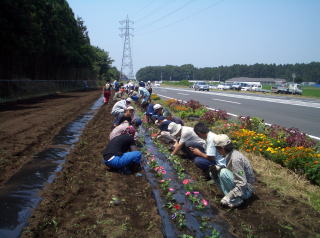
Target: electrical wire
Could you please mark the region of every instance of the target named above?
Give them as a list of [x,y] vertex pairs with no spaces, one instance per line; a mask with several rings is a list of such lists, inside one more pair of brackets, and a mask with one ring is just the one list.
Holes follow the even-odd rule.
[[[168,4],[166,1],[165,3],[152,10],[152,11],[145,15],[141,17],[136,20],[135,19],[135,23],[139,22],[144,19],[147,18],[148,18],[156,13],[157,13],[163,8],[168,6]],[[169,4],[171,4],[175,2],[176,1],[178,0],[168,0],[170,1]]]
[[141,30],[142,29],[149,27],[155,23],[156,23],[167,17],[172,15],[181,10],[190,4],[194,1],[196,0],[190,0],[186,2],[186,3],[172,11],[158,18],[150,23],[143,26],[136,31],[137,32]]
[[146,3],[148,4],[146,4],[132,15],[134,15],[139,16],[143,11],[144,10],[153,4],[156,0],[151,0]]
[[138,36],[142,36],[146,34],[154,33],[160,30],[164,29],[181,22],[186,20],[208,10],[211,8],[216,6],[222,3],[225,0],[220,0],[212,4],[207,7],[195,12],[194,13],[180,19],[176,21],[170,23],[161,27],[160,27],[153,31],[146,31],[142,33],[144,34],[138,34]]

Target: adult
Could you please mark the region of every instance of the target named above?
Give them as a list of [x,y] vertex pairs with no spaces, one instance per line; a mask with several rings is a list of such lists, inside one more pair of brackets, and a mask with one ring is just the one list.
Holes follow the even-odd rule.
[[129,106],[125,109],[124,113],[122,113],[118,114],[118,115],[115,119],[113,124],[114,126],[115,127],[121,124],[122,122],[127,121],[128,121],[130,125],[134,116],[135,109],[131,106]]
[[130,126],[130,123],[128,121],[124,121],[119,125],[114,128],[111,132],[109,136],[109,140],[111,140],[117,136],[122,135],[120,134],[125,134],[125,132],[129,127],[129,130],[135,130],[134,134],[134,138],[135,140],[137,139],[137,135],[136,131],[138,128],[142,123],[141,119],[139,118],[135,118],[132,122]]
[[110,141],[103,152],[104,163],[110,168],[118,171],[127,174],[131,173],[139,169],[140,165],[141,156],[141,152],[137,150],[134,139],[134,135],[130,134],[124,134],[115,137]]
[[121,113],[124,113],[125,109],[129,106],[130,106],[133,101],[131,98],[126,98],[128,99],[117,101],[119,102],[115,103],[111,111],[111,114],[116,117]]
[[250,198],[253,193],[253,183],[255,182],[255,178],[252,167],[249,161],[243,154],[238,151],[234,149],[233,145],[229,137],[225,134],[221,134],[216,136],[214,140],[217,150],[220,154],[226,158],[226,168],[221,167],[216,165],[210,167],[210,171],[215,180],[225,196],[221,199],[221,204],[227,206],[231,208],[236,207],[242,204],[244,200]]
[[149,92],[151,96],[152,93],[152,88],[151,81],[148,81],[146,87],[146,88]]
[[186,153],[189,158],[193,159],[196,156],[190,151],[189,147],[195,148],[199,148],[197,149],[204,151],[205,141],[198,136],[194,131],[192,127],[184,126],[182,126],[173,122],[172,122],[168,125],[168,129],[172,137],[173,136],[177,140],[174,146],[173,153],[172,151],[171,155],[175,155],[176,154],[181,150],[182,150]]
[[184,126],[184,123],[182,119],[178,117],[173,116],[169,111],[164,111],[163,114],[164,118],[165,116],[167,120],[174,122],[177,124],[179,124],[183,126]]
[[113,84],[113,89],[114,87],[115,92],[118,92],[120,87],[118,82],[116,79]]
[[[168,127],[171,122],[164,117],[163,116],[159,116],[155,123],[158,126],[159,130],[157,134],[154,136],[158,137],[156,138],[167,144],[171,144],[175,142],[176,142],[176,140],[170,133]],[[171,145],[169,146],[171,147]],[[173,148],[169,148],[171,149]]]
[[150,98],[150,94],[148,90],[145,87],[145,86],[144,82],[140,82],[139,85],[140,86],[138,90],[139,95],[141,99],[141,103],[142,107],[146,107]]
[[104,104],[108,104],[111,93],[111,85],[108,83],[106,83],[104,87],[103,85],[103,89],[102,91],[104,99]]
[[163,113],[163,109],[162,105],[158,104],[155,104],[153,107],[153,112],[151,116],[151,119],[154,123],[158,118],[160,115],[161,117]]
[[197,123],[194,127],[194,132],[201,138],[206,141],[205,151],[199,150],[198,148],[194,148],[190,147],[190,151],[196,156],[194,160],[195,165],[202,170],[206,179],[208,180],[210,179],[209,172],[209,167],[213,165],[217,165],[221,167],[226,167],[226,162],[224,157],[223,157],[218,153],[217,153],[214,141],[217,135],[209,130],[209,129],[205,124],[200,122],[201,123]]

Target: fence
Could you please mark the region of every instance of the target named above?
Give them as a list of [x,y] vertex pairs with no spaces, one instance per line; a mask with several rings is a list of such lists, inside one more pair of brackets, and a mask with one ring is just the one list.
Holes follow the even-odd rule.
[[19,100],[20,99],[24,99],[34,97],[47,95],[52,94],[59,92],[64,92],[80,90],[95,89],[99,86],[100,81],[88,80],[0,80],[0,103],[2,103]]

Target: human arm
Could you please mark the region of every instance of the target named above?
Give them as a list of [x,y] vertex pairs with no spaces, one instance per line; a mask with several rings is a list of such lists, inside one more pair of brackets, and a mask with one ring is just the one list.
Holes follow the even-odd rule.
[[214,156],[210,156],[205,153],[201,152],[198,148],[190,147],[189,146],[190,151],[197,156],[210,160],[210,161],[214,160],[215,157]]
[[178,151],[180,151],[183,146],[184,143],[176,142],[174,145],[174,149],[172,153],[171,154],[171,155],[175,155]]

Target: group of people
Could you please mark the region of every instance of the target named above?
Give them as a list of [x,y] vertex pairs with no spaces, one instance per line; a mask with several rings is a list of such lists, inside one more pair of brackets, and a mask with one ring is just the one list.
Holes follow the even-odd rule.
[[153,123],[158,127],[157,132],[152,134],[153,137],[158,139],[169,146],[171,152],[171,156],[181,154],[183,158],[190,159],[198,168],[202,170],[205,179],[214,181],[225,195],[221,200],[221,204],[232,208],[241,205],[243,201],[251,197],[254,191],[253,186],[255,178],[250,162],[244,155],[235,149],[232,142],[228,136],[224,134],[216,134],[210,130],[206,124],[199,122],[193,127],[186,126],[180,118],[174,116],[165,108],[160,104],[153,104],[150,100],[151,91],[144,82],[140,82],[138,87],[131,89],[126,89],[127,98],[116,102],[113,107],[111,113],[114,117],[113,130],[110,135],[110,140],[106,148],[103,153],[104,158],[104,162],[110,169],[114,169],[126,173],[131,173],[138,170],[140,167],[141,154],[136,145],[136,131],[142,122],[140,118],[135,117],[135,110],[131,103],[140,103],[141,108],[145,111],[143,120],[148,123]]

